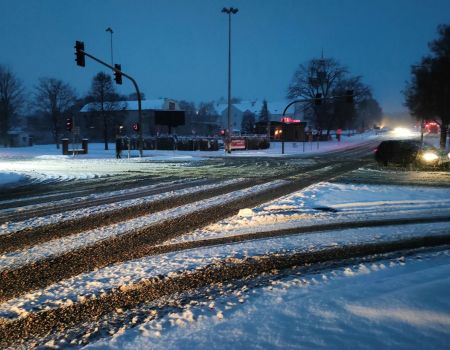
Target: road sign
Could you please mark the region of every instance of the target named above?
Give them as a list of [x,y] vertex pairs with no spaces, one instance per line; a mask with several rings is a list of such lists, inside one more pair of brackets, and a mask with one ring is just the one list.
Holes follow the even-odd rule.
[[246,148],[246,144],[245,139],[232,139],[231,142],[231,150],[245,150]]

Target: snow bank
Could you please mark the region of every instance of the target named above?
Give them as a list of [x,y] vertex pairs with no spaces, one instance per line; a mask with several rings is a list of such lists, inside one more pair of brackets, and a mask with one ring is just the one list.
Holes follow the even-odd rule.
[[[373,263],[362,263],[371,273],[348,276],[343,273],[345,268],[336,268],[313,274],[295,274],[271,282],[267,286],[250,290],[234,288],[222,296],[216,295],[212,301],[204,302],[201,298],[198,303],[189,304],[168,316],[153,319],[133,328],[123,329],[112,337],[105,338],[85,347],[88,349],[135,349],[140,348],[165,349],[260,348],[362,348],[366,349],[389,348],[425,348],[442,349],[447,348],[450,331],[450,300],[447,293],[450,288],[450,251],[417,255],[403,260],[394,258]],[[188,311],[193,321],[179,322],[169,322],[173,318],[187,319],[182,315]],[[357,272],[362,265],[350,265],[346,269]],[[216,305],[213,310],[207,306],[212,302]],[[220,311],[222,317],[216,317]]]
[[171,240],[166,244],[264,231],[284,229],[344,221],[359,221],[419,217],[427,217],[439,215],[450,215],[450,188],[374,185],[333,183],[323,182],[264,204],[247,211],[247,215],[238,215],[231,217]]

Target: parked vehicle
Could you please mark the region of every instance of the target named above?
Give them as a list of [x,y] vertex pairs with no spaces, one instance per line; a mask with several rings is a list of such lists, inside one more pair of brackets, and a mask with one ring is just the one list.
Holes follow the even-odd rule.
[[430,145],[424,144],[423,146],[420,141],[414,140],[388,140],[386,141],[382,141],[375,151],[375,160],[381,165],[387,166],[389,163],[398,164],[404,166],[410,165],[420,167],[448,167],[450,159],[448,154]]

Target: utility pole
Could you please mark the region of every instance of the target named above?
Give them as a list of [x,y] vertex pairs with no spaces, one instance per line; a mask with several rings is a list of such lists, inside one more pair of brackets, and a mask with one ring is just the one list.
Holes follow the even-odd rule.
[[113,36],[113,31],[111,27],[109,27],[104,31],[109,32],[110,32],[110,44],[111,60],[111,66],[113,66],[114,65],[113,60],[113,41],[112,34]]
[[223,7],[222,12],[228,14],[228,97],[227,120],[227,127],[226,144],[227,152],[231,154],[231,134],[232,130],[231,119],[231,15],[237,13],[239,9],[231,7],[227,8]]

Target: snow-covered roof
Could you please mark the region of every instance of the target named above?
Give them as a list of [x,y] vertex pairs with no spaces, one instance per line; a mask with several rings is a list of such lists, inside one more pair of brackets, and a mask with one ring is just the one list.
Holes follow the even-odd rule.
[[[141,108],[144,110],[152,110],[165,109],[165,106],[167,99],[156,99],[154,100],[145,100],[141,101]],[[138,110],[138,101],[125,101],[126,105],[126,110]]]
[[[142,110],[156,110],[165,109],[167,101],[173,101],[166,99],[155,99],[153,100],[141,100],[141,106]],[[118,101],[117,104],[123,106],[123,110],[131,111],[138,110],[138,101]],[[93,102],[85,105],[79,112],[87,112],[98,109],[98,102]]]
[[[259,114],[261,110],[263,105],[263,101],[256,100],[254,101],[242,101],[239,103],[234,103],[233,106],[237,109],[243,112],[249,111],[257,115]],[[289,101],[284,101],[272,102],[268,101],[267,104],[268,110],[270,114],[276,114],[274,115],[282,114],[285,108],[289,103]],[[228,105],[226,103],[216,104],[215,108],[220,115],[227,109]]]

